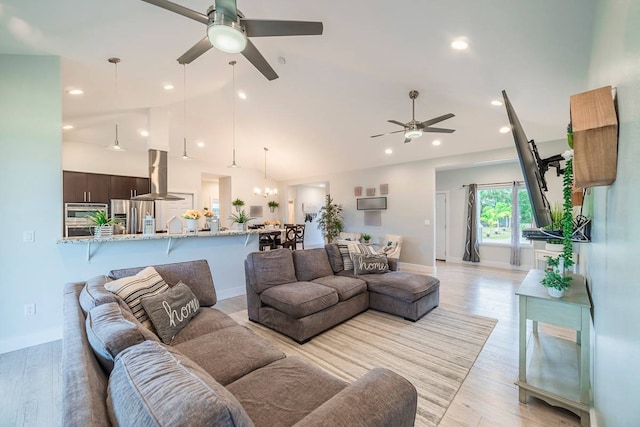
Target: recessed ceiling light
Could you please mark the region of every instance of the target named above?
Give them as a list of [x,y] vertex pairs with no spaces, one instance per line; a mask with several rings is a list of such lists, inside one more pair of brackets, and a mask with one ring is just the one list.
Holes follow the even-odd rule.
[[441,141],[437,139],[432,141],[432,145],[437,146],[441,145]]
[[461,38],[455,40],[451,43],[451,47],[456,50],[464,50],[468,48],[468,46],[469,46],[467,41]]
[[170,83],[167,83],[163,85],[163,89],[169,91],[174,89],[174,85]]
[[385,150],[385,153],[388,154],[392,154],[393,152],[393,150],[389,148]]
[[150,136],[149,135],[149,132],[146,130],[140,130],[139,132],[141,136],[146,137]]
[[246,100],[247,98],[247,96],[245,92],[243,91],[238,91],[238,95],[240,99]]
[[501,133],[507,133],[512,129],[508,126],[504,126],[499,129],[500,134]]
[[502,106],[503,104],[503,102],[499,100],[495,99],[491,101],[491,105],[496,106]]
[[74,128],[74,126],[69,124],[70,125],[63,125],[63,130],[70,130]]
[[71,95],[80,95],[84,93],[82,89],[69,89],[71,90],[67,90],[66,92]]
[[198,141],[196,145],[201,148],[205,146],[205,143],[201,141]]

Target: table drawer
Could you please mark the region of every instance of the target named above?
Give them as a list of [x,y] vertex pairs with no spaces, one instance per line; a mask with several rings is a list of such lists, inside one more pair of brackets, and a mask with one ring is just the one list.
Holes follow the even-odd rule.
[[526,309],[526,315],[527,319],[553,324],[558,326],[570,328],[578,331],[582,330],[581,313],[581,308],[577,305],[561,303],[560,301],[554,301],[535,298],[527,298]]

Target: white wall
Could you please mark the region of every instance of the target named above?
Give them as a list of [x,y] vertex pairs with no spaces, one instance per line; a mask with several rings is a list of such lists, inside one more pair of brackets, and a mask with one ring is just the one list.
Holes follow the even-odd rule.
[[640,252],[640,229],[638,225],[640,168],[640,39],[640,3],[633,1],[604,0],[598,3],[595,24],[595,36],[592,54],[589,89],[610,85],[617,87],[619,124],[617,179],[611,186],[593,188],[593,220],[592,243],[583,246],[582,255],[588,256],[587,278],[591,289],[594,308],[593,369],[592,387],[598,427],[640,425],[640,411],[637,406],[640,393],[640,335],[637,330],[640,323],[640,284],[635,256]]
[[[0,55],[0,166],[0,237],[0,285],[3,296],[0,301],[0,353],[13,349],[55,339],[61,337],[62,311],[62,278],[65,273],[56,242],[61,233],[62,216],[61,127],[61,90],[59,58],[38,56]],[[23,313],[24,304],[36,303],[36,316],[25,317]],[[28,243],[23,241],[24,231],[34,231],[36,242]]]
[[295,207],[295,216],[297,224],[305,224],[305,248],[312,247],[324,247],[324,241],[323,236],[317,225],[318,216],[315,217],[312,222],[305,222],[305,216],[302,210],[302,205],[304,205],[306,210],[313,208],[317,214],[319,210],[324,204],[326,193],[325,188],[321,188],[316,186],[305,186],[301,185],[297,187]]

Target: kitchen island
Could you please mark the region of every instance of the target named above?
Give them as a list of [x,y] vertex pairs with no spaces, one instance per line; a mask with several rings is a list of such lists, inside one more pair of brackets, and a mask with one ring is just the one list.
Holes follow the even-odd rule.
[[135,234],[131,235],[114,235],[113,237],[97,239],[92,236],[80,237],[60,238],[57,243],[61,258],[70,271],[74,271],[74,280],[84,280],[99,274],[106,274],[110,270],[137,266],[162,264],[201,259],[207,260],[211,268],[219,300],[244,294],[245,285],[244,274],[244,261],[247,255],[258,250],[259,230],[250,230],[244,231],[228,230],[217,232],[203,231],[180,234],[157,233],[152,235]]

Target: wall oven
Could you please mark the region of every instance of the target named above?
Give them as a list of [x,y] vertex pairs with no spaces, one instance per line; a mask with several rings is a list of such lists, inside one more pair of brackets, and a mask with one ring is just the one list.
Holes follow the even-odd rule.
[[90,203],[65,203],[64,227],[65,233],[65,237],[92,236],[94,227],[90,217],[97,212],[102,210],[108,213],[108,204]]

